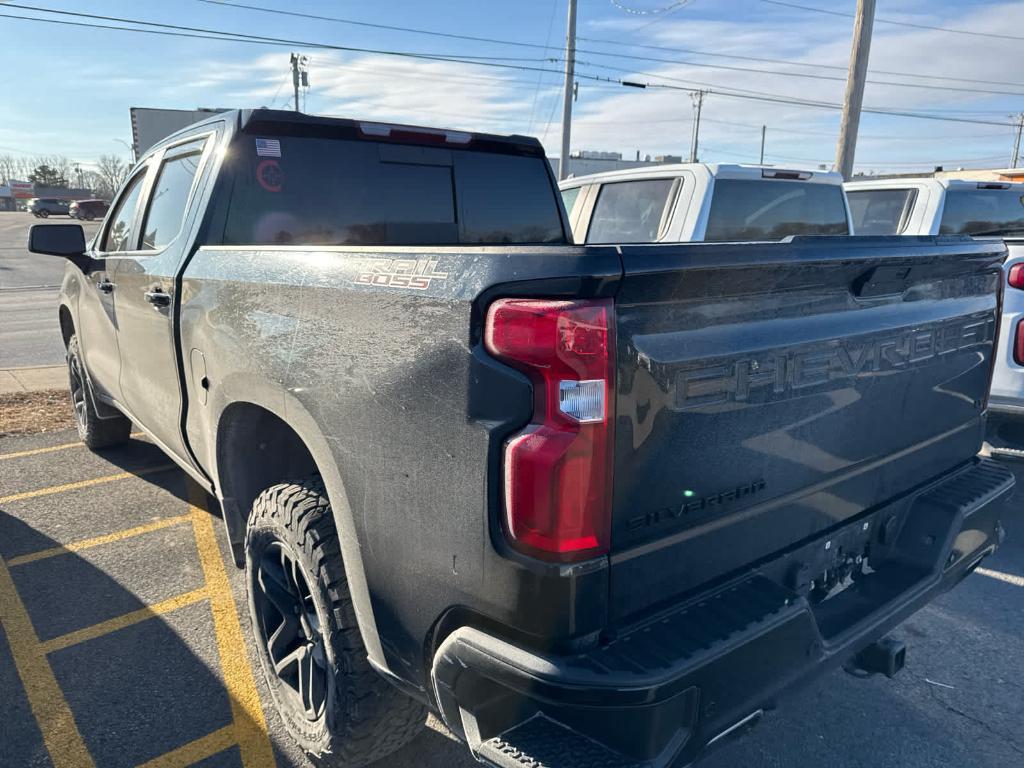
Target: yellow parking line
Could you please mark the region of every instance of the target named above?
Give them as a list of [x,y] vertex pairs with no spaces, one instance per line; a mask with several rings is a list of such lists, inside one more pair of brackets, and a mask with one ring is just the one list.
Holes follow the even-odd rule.
[[44,652],[48,654],[94,639],[147,620],[196,603],[208,597],[207,589],[203,587],[110,619],[51,639],[42,643]]
[[0,497],[0,504],[4,504],[17,501],[70,491],[138,476],[164,471],[175,468],[175,464],[164,464],[153,467],[139,469],[132,472],[124,472],[61,485],[42,488],[32,491],[28,491],[7,496]]
[[[74,448],[85,447],[83,442],[76,442],[14,452],[4,454],[0,454],[0,460],[13,459],[37,455]],[[143,437],[145,433],[137,432],[132,432],[129,437],[136,438]]]
[[184,768],[218,753],[236,744],[234,727],[229,725],[144,763],[137,768]]
[[79,541],[15,557],[7,561],[8,566],[14,567],[44,559],[95,547],[148,533],[154,531],[188,522],[191,518],[188,514],[159,520],[132,528],[119,531],[109,534]]
[[242,765],[246,768],[263,768],[276,765],[264,715],[249,660],[234,600],[214,531],[212,516],[201,508],[204,501],[202,491],[190,482],[189,487],[190,510],[197,546],[209,593],[215,633],[225,686],[232,708],[235,738],[239,746]]
[[0,559],[0,620],[28,700],[54,768],[89,768],[95,765],[83,741],[63,693],[56,680],[34,629],[27,611],[19,596],[5,564]]

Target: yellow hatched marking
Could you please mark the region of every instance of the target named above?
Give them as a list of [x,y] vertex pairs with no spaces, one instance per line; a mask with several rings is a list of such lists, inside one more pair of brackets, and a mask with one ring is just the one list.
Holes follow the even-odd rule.
[[190,520],[190,515],[183,515],[175,517],[165,518],[132,528],[97,537],[83,540],[15,557],[6,562],[11,568],[44,559],[87,549],[145,534],[154,531],[186,523]]
[[[210,757],[236,744],[234,725],[229,725],[144,763],[137,768],[184,768],[206,758]],[[272,762],[267,766],[274,766]]]
[[234,600],[214,531],[212,515],[202,509],[203,493],[196,485],[189,483],[190,509],[199,557],[205,575],[225,686],[232,708],[234,736],[240,748],[241,761],[245,768],[265,768],[276,764],[262,707],[250,664]]
[[94,762],[83,741],[67,702],[50,666],[26,609],[18,594],[6,564],[0,559],[0,620],[33,714],[37,722],[46,748],[54,768],[92,768]]
[[[81,440],[77,442],[67,443],[58,445],[7,453],[5,454],[0,454],[0,460],[12,459],[38,455],[48,453],[74,448],[85,447]],[[132,432],[129,437],[136,438],[144,437],[144,433],[138,432]]]
[[14,494],[0,498],[0,504],[4,504],[17,501],[65,492],[130,478],[165,471],[176,467],[172,464],[164,464],[153,467],[139,469],[132,472],[124,472],[81,481]]
[[42,643],[44,652],[48,654],[100,637],[144,621],[196,603],[209,597],[204,587],[168,599],[84,628],[53,638]]

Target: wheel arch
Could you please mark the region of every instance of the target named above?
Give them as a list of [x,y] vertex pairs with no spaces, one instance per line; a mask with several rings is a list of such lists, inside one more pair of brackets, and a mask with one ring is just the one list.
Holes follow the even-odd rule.
[[235,401],[228,404],[218,418],[216,433],[216,488],[236,564],[244,564],[244,540],[248,514],[254,500],[263,490],[279,482],[318,473],[324,481],[341,545],[343,564],[361,635],[371,663],[383,670],[387,669],[374,615],[353,516],[339,471],[327,440],[308,412],[294,398],[281,403]]
[[59,309],[59,322],[65,348],[67,349],[72,335],[75,333],[75,327],[70,308],[66,304],[61,303]]

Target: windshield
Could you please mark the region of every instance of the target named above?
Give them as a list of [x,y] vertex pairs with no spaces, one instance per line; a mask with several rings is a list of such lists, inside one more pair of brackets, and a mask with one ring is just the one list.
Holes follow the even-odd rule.
[[839,185],[765,179],[715,179],[710,212],[704,240],[711,241],[777,240],[793,235],[844,235],[849,233],[846,205],[842,189]]
[[961,234],[981,236],[1024,236],[1024,196],[1020,187],[1008,190],[975,189],[961,190],[951,190],[947,192],[939,230],[939,234]]
[[565,243],[566,239],[554,184],[542,157],[340,139],[284,136],[271,138],[243,135],[236,142],[231,160],[234,180],[224,234],[225,245],[437,245]]

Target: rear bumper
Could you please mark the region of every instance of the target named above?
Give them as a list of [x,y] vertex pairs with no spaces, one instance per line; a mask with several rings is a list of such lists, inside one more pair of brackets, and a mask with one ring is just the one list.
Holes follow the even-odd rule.
[[[1000,502],[1013,488],[1013,475],[996,462],[978,460],[898,504],[883,507],[822,538],[808,542],[709,593],[670,608],[577,655],[544,655],[529,651],[471,627],[460,628],[447,637],[435,655],[432,673],[437,703],[448,726],[465,738],[478,758],[495,765],[586,765],[651,766],[688,765],[702,752],[745,730],[785,689],[844,662],[971,572],[1003,539]],[[817,604],[807,599],[820,565],[865,552],[874,570],[860,575],[848,588]]]

